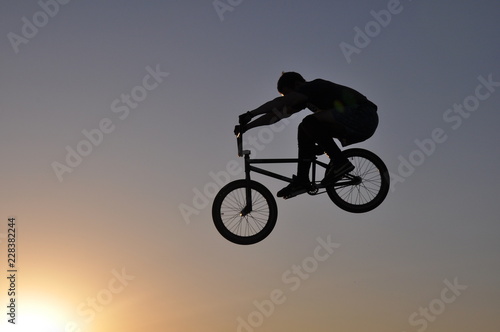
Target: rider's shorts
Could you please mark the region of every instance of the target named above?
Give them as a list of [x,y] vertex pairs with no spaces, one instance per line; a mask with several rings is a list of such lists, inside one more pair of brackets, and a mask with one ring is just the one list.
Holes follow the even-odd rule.
[[345,107],[341,110],[337,109],[330,109],[335,120],[342,124],[346,129],[346,135],[345,139],[341,140],[342,145],[345,146],[363,141],[369,138],[374,134],[379,122],[376,105],[370,102],[366,104],[353,106],[351,107]]

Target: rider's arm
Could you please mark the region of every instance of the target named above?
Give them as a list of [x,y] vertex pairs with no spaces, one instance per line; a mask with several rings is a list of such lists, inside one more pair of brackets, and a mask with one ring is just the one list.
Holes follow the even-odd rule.
[[251,111],[252,116],[257,116],[257,115],[269,113],[276,109],[280,110],[287,106],[293,108],[297,105],[302,104],[307,101],[307,96],[300,93],[294,92],[290,92],[285,96],[279,97],[274,99]]
[[307,99],[305,95],[296,92],[292,92],[284,96],[276,98],[249,112],[253,117],[262,114],[262,116],[252,121],[245,126],[246,130],[260,126],[272,124],[297,112],[304,108],[303,106],[298,106],[304,104]]
[[284,118],[288,117],[297,112],[301,109],[293,109],[289,107],[285,106],[280,110],[276,108],[269,113],[265,114],[252,121],[245,126],[245,129],[248,130],[256,127],[273,124]]

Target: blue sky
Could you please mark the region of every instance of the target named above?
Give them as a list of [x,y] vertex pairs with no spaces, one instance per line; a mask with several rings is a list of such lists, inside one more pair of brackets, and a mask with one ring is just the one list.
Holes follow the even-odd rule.
[[[4,1],[1,12],[0,147],[2,162],[0,201],[0,248],[6,254],[7,217],[17,217],[19,261],[19,325],[0,323],[16,332],[40,315],[51,318],[49,331],[69,331],[73,326],[90,331],[284,331],[498,331],[499,290],[497,189],[500,178],[496,169],[500,161],[497,151],[500,92],[497,2],[409,1],[286,1],[262,2],[221,0],[215,4],[232,9],[218,13],[212,1],[106,1],[43,1],[33,2]],[[381,207],[364,215],[349,214],[334,206],[326,196],[301,196],[286,201],[278,200],[279,220],[269,238],[254,246],[240,247],[226,241],[217,233],[211,219],[211,197],[193,202],[228,166],[238,161],[233,129],[239,115],[277,96],[276,83],[281,71],[299,71],[306,79],[323,78],[358,89],[379,106],[380,126],[372,139],[357,145],[373,151],[384,160],[393,176],[393,189]],[[296,129],[306,110],[271,137],[258,157],[296,157]],[[305,278],[290,279],[295,267],[310,261],[320,242],[329,240],[340,245]],[[275,194],[285,183],[255,176]],[[341,45],[357,46],[357,52],[346,57]],[[296,169],[284,164],[276,170],[290,176]],[[0,297],[2,307],[9,299],[3,282]],[[197,210],[188,217],[180,212],[183,205]],[[366,45],[359,44],[361,30],[370,38]],[[67,166],[58,178],[54,163]],[[268,305],[273,295],[280,294],[272,311]],[[68,157],[68,151],[80,150],[84,155]],[[258,127],[247,135],[263,135]]]

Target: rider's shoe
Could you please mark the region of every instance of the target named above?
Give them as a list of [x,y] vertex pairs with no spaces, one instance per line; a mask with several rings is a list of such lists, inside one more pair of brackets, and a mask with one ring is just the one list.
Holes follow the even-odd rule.
[[322,186],[327,186],[332,184],[344,175],[354,170],[353,164],[346,159],[339,163],[334,163],[331,161],[328,166],[326,170],[324,179],[320,182]]
[[282,197],[286,199],[305,193],[312,189],[311,184],[308,179],[299,179],[297,176],[293,175],[292,180],[292,182],[287,186],[279,191],[278,191],[277,195],[278,197]]

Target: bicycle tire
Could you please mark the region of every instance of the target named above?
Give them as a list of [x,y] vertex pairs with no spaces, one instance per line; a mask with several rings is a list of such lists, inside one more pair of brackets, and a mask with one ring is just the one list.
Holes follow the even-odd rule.
[[385,199],[388,193],[390,185],[390,179],[388,170],[382,159],[372,152],[364,149],[356,148],[344,150],[343,153],[355,167],[354,170],[331,186],[326,188],[329,197],[337,206],[346,211],[354,213],[364,213],[372,210],[379,206]]
[[[243,245],[247,245],[254,244],[261,241],[267,237],[274,228],[277,220],[277,206],[275,198],[269,190],[263,185],[256,181],[243,179],[231,182],[226,185],[219,191],[214,200],[212,207],[212,217],[216,228],[223,237],[233,243]],[[247,215],[241,215],[242,210],[246,205],[246,187],[250,185],[253,209]]]

